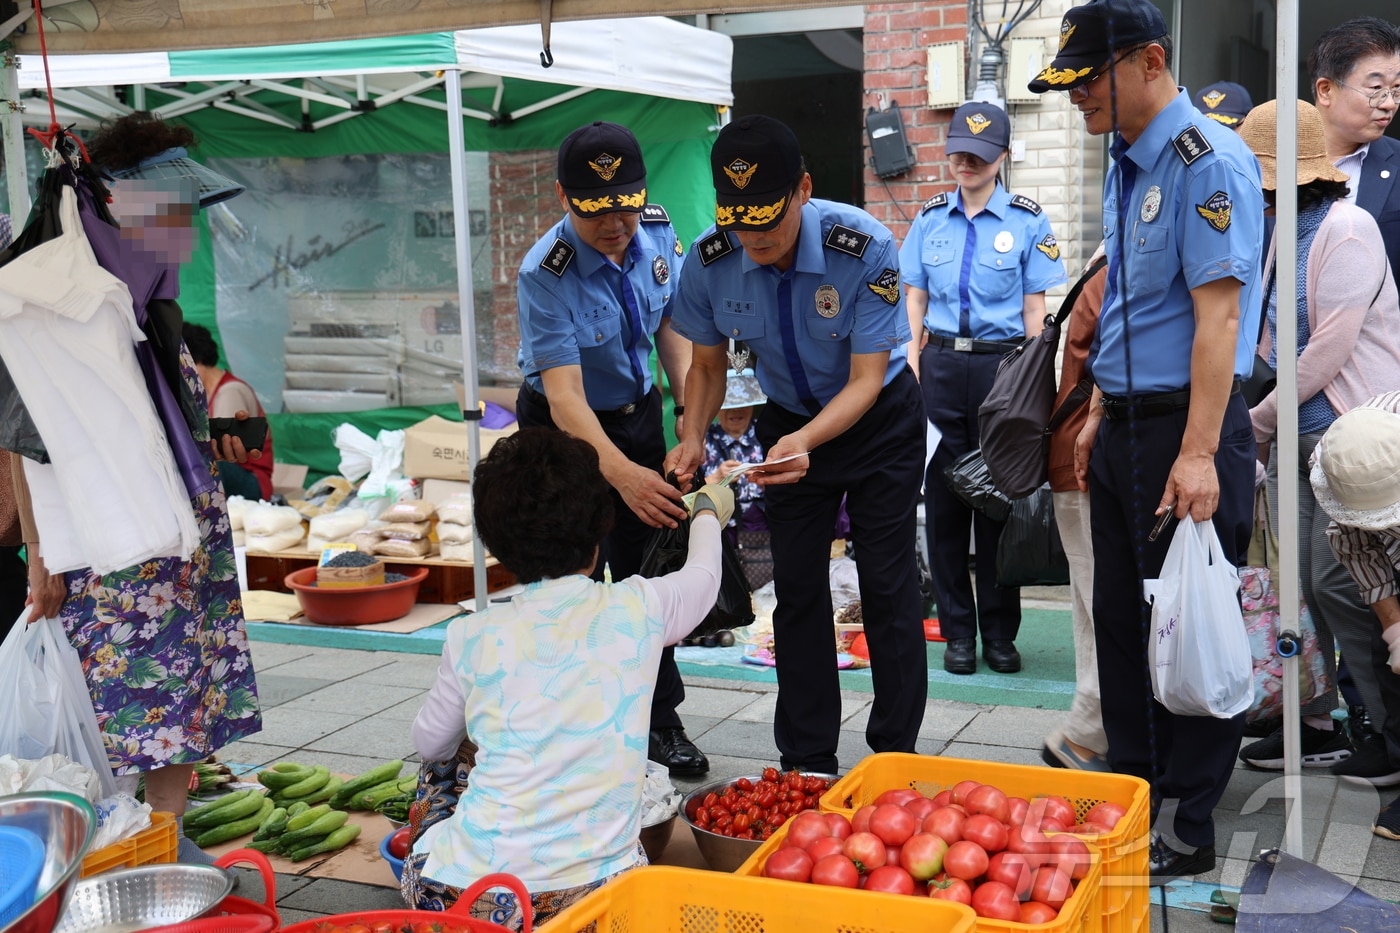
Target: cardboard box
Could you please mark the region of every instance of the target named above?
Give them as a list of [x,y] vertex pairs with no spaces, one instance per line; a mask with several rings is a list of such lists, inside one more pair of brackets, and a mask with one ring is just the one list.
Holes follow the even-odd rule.
[[[403,459],[403,475],[415,478],[435,478],[470,482],[470,467],[468,461],[468,440],[466,424],[433,416],[406,429]],[[497,440],[516,431],[518,426],[513,424],[503,430],[480,429],[480,455],[485,456]]]
[[301,498],[305,492],[304,486],[308,470],[307,465],[275,462],[272,477],[274,493],[279,493],[288,498]]
[[428,478],[423,481],[421,498],[437,505],[458,494],[471,495],[471,484],[463,481]]

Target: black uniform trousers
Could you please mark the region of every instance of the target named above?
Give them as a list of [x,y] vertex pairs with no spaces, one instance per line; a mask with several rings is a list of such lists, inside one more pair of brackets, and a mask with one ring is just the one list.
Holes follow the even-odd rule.
[[[609,439],[629,460],[659,473],[666,454],[662,417],[662,402],[659,390],[654,386],[632,413],[623,416],[600,412],[600,425]],[[655,530],[640,519],[615,489],[610,489],[614,507],[615,521],[613,531],[604,539],[592,577],[601,582],[605,565],[609,567],[612,580],[620,581],[640,571],[646,548]],[[676,710],[685,698],[684,686],[675,660],[673,646],[667,646],[662,652],[652,704],[650,725],[652,729],[678,728],[683,725]],[[557,429],[546,402],[523,385],[517,397],[517,416],[520,427],[545,427]]]
[[[1172,715],[1153,698],[1147,656],[1150,610],[1142,595],[1142,580],[1158,577],[1176,527],[1173,523],[1153,542],[1147,541],[1170,470],[1178,455],[1188,413],[1186,407],[1164,415],[1101,422],[1090,460],[1090,496],[1094,561],[1093,615],[1104,724],[1113,771],[1135,775],[1152,782],[1158,830],[1179,850],[1215,844],[1213,812],[1231,777],[1244,726],[1244,714],[1228,719]],[[1244,563],[1252,530],[1256,447],[1249,411],[1241,394],[1232,394],[1224,415],[1215,463],[1219,484],[1219,502],[1213,521],[1226,558],[1237,566]]]
[[0,642],[4,639],[24,611],[28,590],[27,565],[19,553],[23,545],[0,546]]
[[[809,457],[809,470],[799,482],[765,487],[777,603],[773,618],[779,691],[773,729],[782,767],[837,773],[841,704],[833,638],[833,610],[829,582],[830,544],[842,496],[846,496],[875,695],[866,730],[867,743],[875,752],[914,752],[927,696],[927,657],[923,631],[916,556],[916,509],[924,446],[924,409],[913,373],[907,369],[883,389],[871,409],[845,433],[819,446]],[[810,421],[811,415],[790,412],[770,400],[755,429],[766,450]]]
[[[997,586],[995,568],[997,547],[1005,522],[996,522],[968,507],[951,491],[943,472],[962,455],[980,446],[979,408],[992,386],[1002,354],[965,352],[929,345],[920,354],[920,380],[929,421],[943,434],[926,471],[924,483],[927,543],[931,575],[941,633],[946,639],[975,638],[980,630],[983,640],[1015,640],[1021,620],[1020,589]],[[968,570],[969,530],[975,544],[977,567],[975,605],[972,580]]]

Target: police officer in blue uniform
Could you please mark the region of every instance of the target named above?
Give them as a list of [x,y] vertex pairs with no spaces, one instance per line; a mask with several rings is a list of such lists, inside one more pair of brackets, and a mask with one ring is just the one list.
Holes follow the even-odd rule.
[[1228,784],[1243,728],[1243,715],[1228,719],[1174,715],[1153,700],[1146,657],[1150,626],[1141,581],[1158,576],[1174,531],[1155,532],[1164,518],[1212,520],[1227,559],[1242,564],[1251,533],[1256,449],[1248,410],[1238,380],[1251,371],[1261,303],[1259,262],[1263,203],[1257,161],[1233,131],[1201,115],[1169,71],[1172,43],[1159,10],[1147,0],[1098,0],[1064,14],[1059,55],[1029,84],[1032,91],[1066,90],[1092,136],[1116,132],[1102,204],[1108,271],[1097,337],[1088,362],[1096,384],[1090,417],[1075,446],[1076,472],[1090,496],[1095,570],[1093,608],[1104,720],[1112,768],[1151,780],[1156,813],[1149,862],[1152,884],[1209,871],[1216,866],[1213,811]]
[[812,185],[795,134],[777,119],[755,115],[740,118],[721,130],[711,154],[717,224],[693,244],[673,314],[674,328],[693,342],[687,389],[691,415],[665,464],[685,480],[703,463],[703,432],[725,397],[728,340],[741,340],[757,354],[756,375],[769,402],[756,428],[773,467],[757,476],[765,488],[777,600],[774,624],[779,692],[773,730],[783,766],[835,773],[841,706],[832,631],[833,613],[828,581],[831,534],[844,494],[846,498],[874,681],[874,700],[865,735],[873,750],[913,752],[926,701],[927,669],[915,552],[915,510],[922,473],[924,424],[923,400],[905,358],[909,332],[899,285],[897,253],[890,232],[860,209],[811,197]]
[[1233,82],[1219,81],[1197,90],[1192,97],[1193,103],[1202,114],[1211,119],[1238,132],[1245,118],[1253,107],[1252,97],[1243,86]]
[[[601,469],[613,489],[616,525],[602,545],[593,576],[601,580],[605,565],[616,581],[638,572],[652,527],[673,527],[686,518],[679,491],[658,472],[666,453],[659,388],[653,385],[649,357],[654,344],[672,386],[679,426],[683,421],[684,378],[690,345],[671,330],[669,315],[684,255],[663,207],[647,202],[646,171],[638,143],[631,132],[618,124],[596,121],[569,134],[559,149],[556,194],[566,214],[525,256],[518,274],[518,312],[522,346],[517,360],[525,377],[516,402],[520,425],[555,427],[587,441],[598,451]],[[708,771],[708,759],[687,737],[676,710],[685,694],[671,646],[663,652],[652,706],[649,757],[666,765],[677,776],[696,776]]]
[[899,250],[913,340],[908,354],[920,380],[929,420],[941,436],[925,476],[926,528],[931,575],[945,647],[944,668],[954,674],[974,674],[977,667],[976,637],[980,631],[984,656],[992,670],[1007,674],[1021,670],[1021,658],[1014,644],[1020,625],[1020,590],[998,586],[991,559],[980,560],[975,603],[968,569],[969,527],[979,556],[995,556],[1003,524],[971,510],[949,488],[942,474],[956,459],[979,446],[978,408],[990,391],[1001,356],[1043,329],[1046,289],[1066,281],[1059,246],[1041,206],[1023,195],[1010,195],[998,179],[1010,142],[1010,123],[1003,109],[986,102],[970,102],[954,111],[945,148],[959,188],[928,199]]

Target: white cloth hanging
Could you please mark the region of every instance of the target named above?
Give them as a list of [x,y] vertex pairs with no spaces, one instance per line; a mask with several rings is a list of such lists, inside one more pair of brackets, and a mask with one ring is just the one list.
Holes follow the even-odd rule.
[[101,267],[83,233],[74,189],[62,188],[59,216],[63,233],[0,267],[0,352],[50,456],[50,465],[24,460],[44,561],[50,573],[89,567],[101,575],[157,557],[173,556],[188,560],[200,540],[192,508],[135,354],[134,342],[145,339],[135,319],[127,285]]

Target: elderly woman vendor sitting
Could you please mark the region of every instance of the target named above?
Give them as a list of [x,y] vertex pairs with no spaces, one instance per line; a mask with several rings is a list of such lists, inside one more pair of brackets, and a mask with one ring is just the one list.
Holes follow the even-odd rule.
[[[639,837],[651,697],[662,649],[690,632],[715,603],[720,576],[720,529],[732,517],[733,495],[726,487],[704,486],[694,498],[688,563],[674,574],[602,584],[589,579],[601,542],[613,523],[611,499],[592,446],[561,432],[529,428],[498,442],[477,469],[473,486],[476,526],[485,546],[526,586],[521,594],[449,625],[439,675],[413,725],[414,744],[425,761],[451,761],[470,734],[475,762],[450,814],[441,813],[416,839],[404,868],[401,887],[410,906],[444,910],[473,882],[492,871],[517,875],[530,893],[537,923],[623,871],[646,864]],[[519,927],[521,912],[510,895],[486,893],[471,908],[478,919]]]

